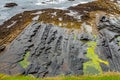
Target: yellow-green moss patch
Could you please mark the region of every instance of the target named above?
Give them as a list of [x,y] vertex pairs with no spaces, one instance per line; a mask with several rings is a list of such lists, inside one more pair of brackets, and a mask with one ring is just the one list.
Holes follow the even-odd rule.
[[28,60],[28,58],[30,54],[30,52],[26,52],[26,53],[23,60],[20,62],[19,61],[20,65],[24,68],[28,68],[27,67],[30,63]]
[[84,74],[102,74],[102,70],[100,64],[101,63],[103,63],[107,65],[110,64],[106,61],[101,60],[95,52],[96,45],[97,43],[93,41],[89,41],[88,43],[87,41],[87,45],[88,45],[86,57],[91,60],[89,60],[89,61],[84,63],[83,66],[84,64],[83,71],[84,69]]

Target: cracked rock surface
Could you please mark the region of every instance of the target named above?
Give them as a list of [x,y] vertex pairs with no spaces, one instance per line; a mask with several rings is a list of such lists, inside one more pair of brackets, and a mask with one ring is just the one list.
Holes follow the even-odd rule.
[[[95,40],[92,34],[86,33],[75,33],[72,31],[69,33],[67,33],[67,29],[52,25],[53,24],[47,24],[32,22],[32,23],[28,25],[20,35],[10,44],[8,48],[0,57],[0,73],[5,73],[10,75],[17,74],[24,74],[26,75],[31,74],[37,77],[44,77],[62,75],[60,74],[69,75],[71,74],[76,75],[80,75],[84,74],[83,67],[83,63],[84,63],[89,60],[85,55],[87,51],[88,46],[86,42],[89,41],[95,41]],[[98,35],[96,52],[99,57],[104,60],[109,62],[109,66],[105,66],[107,65],[101,63],[101,67],[103,71],[120,71],[120,67],[119,69],[120,63],[120,37],[120,21],[119,19],[114,22],[110,19],[103,19],[105,20],[100,20],[100,22],[98,28],[99,33]],[[24,60],[24,56],[25,56],[27,51],[29,51],[29,55],[28,60],[31,63],[25,68],[23,68],[20,64],[21,61]]]
[[[54,26],[50,24],[45,24],[37,23],[33,22],[13,41],[9,47],[0,58],[0,71],[1,73],[14,74],[32,74],[37,77],[41,77],[52,76],[63,74],[67,75],[70,74],[83,74],[83,62],[87,59],[83,56],[86,52],[87,45],[83,42],[78,39],[79,40],[75,40],[74,37],[75,33],[71,33],[69,34],[65,32],[68,30],[57,26]],[[26,51],[30,51],[29,61],[30,63],[26,69],[22,68],[19,63],[22,59],[23,61],[24,56],[26,53]],[[79,34],[75,36],[78,36],[79,38],[85,35],[82,34]],[[89,38],[88,35],[87,38]],[[7,67],[2,67],[5,66]]]
[[99,40],[98,44],[99,52],[99,56],[104,59],[108,61],[109,63],[109,68],[103,67],[102,66],[103,70],[107,71],[105,70],[114,71],[120,71],[120,66],[119,68],[120,64],[120,43],[119,45],[120,39],[120,19],[117,19],[113,21],[113,19],[106,19],[105,21],[101,21],[99,27],[98,25],[99,33]]

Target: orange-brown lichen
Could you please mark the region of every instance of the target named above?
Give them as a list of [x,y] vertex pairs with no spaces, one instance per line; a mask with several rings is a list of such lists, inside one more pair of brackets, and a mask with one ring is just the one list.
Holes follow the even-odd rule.
[[[77,21],[78,20],[72,17],[74,16],[70,16],[65,13],[69,13],[70,12],[66,10],[52,9],[44,9],[46,10],[41,10],[45,12],[41,14],[40,15],[39,21],[42,21],[46,23],[52,23],[56,25],[61,26],[59,25],[60,23],[62,27],[73,28],[73,27],[76,28],[80,27],[80,25],[81,23]],[[52,15],[52,13],[56,13],[56,15]],[[59,20],[60,17],[62,20]],[[74,25],[76,26],[73,26]]]

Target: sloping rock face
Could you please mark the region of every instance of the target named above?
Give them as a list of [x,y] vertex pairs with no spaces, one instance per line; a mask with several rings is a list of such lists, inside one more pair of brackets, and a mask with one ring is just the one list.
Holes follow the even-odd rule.
[[[0,57],[0,72],[10,74],[32,74],[36,76],[36,77],[40,77],[53,76],[63,74],[83,74],[83,63],[86,59],[85,60],[84,55],[86,52],[87,46],[84,42],[80,41],[81,36],[83,38],[81,39],[85,39],[82,36],[86,35],[84,34],[77,34],[77,35],[73,33],[72,32],[68,34],[66,29],[51,25],[52,24],[47,25],[49,24],[32,23],[22,32],[20,36],[15,39],[11,44],[6,52],[1,56]],[[23,67],[18,63],[22,60],[23,60],[26,53],[26,51],[28,51],[30,52],[29,59],[30,64],[25,68],[21,68]],[[76,37],[74,36],[78,36],[79,38],[78,40],[74,38]],[[92,39],[92,34],[90,37],[91,41]],[[85,37],[87,39],[89,39],[89,37]],[[7,67],[2,67],[5,66]]]
[[[75,5],[77,6],[72,6],[65,10],[57,9],[53,9],[49,8],[49,9],[36,10],[28,11],[28,10],[21,13],[17,14],[13,16],[11,16],[11,18],[7,20],[2,24],[0,26],[0,53],[4,50],[3,46],[6,46],[14,40],[26,27],[29,24],[34,20],[40,22],[48,23],[52,23],[52,24],[67,28],[70,28],[79,29],[84,22],[85,22],[94,28],[93,34],[94,33],[96,34],[98,32],[95,28],[96,28],[96,23],[95,23],[97,15],[114,14],[120,14],[119,7],[119,5],[115,3],[110,1],[111,0],[95,0],[95,1],[83,4]],[[1,16],[2,18],[2,15]]]
[[[35,76],[36,77],[45,77],[61,75],[71,75],[94,74],[99,74],[103,72],[112,71],[120,71],[120,67],[119,69],[120,63],[119,59],[120,47],[120,18],[115,18],[115,16],[119,16],[119,11],[120,13],[118,6],[117,6],[108,0],[107,1],[103,0],[99,0],[89,3],[84,4],[76,5],[78,6],[68,8],[68,10],[50,9],[48,9],[28,11],[18,14],[7,21],[1,26],[0,31],[0,66],[0,73],[3,73],[11,75],[18,75],[22,74],[27,75],[31,74]],[[10,43],[9,47],[6,43]],[[110,15],[114,15],[111,18]],[[51,24],[46,24],[48,23],[53,23]],[[28,25],[27,27],[25,26]]]
[[[92,72],[95,73],[99,73],[109,71],[120,71],[120,59],[119,61],[120,55],[119,56],[120,50],[120,20],[118,19],[115,20],[108,18],[105,17],[101,19],[99,24],[98,27],[99,34],[95,36],[97,36],[97,38],[93,35],[90,33],[85,32],[81,33],[80,32],[76,32],[73,30],[69,31],[68,29],[52,25],[53,24],[46,24],[33,22],[12,42],[8,48],[0,57],[0,73],[5,73],[10,75],[17,74],[23,74],[27,75],[31,74],[37,77],[44,77],[62,75],[60,74],[68,75],[72,74],[73,75],[77,75],[88,74]],[[25,56],[28,55],[27,57]],[[24,60],[29,60],[27,61]],[[91,65],[88,64],[90,63]]]
[[[107,19],[101,20],[101,21],[98,27],[99,31],[99,44],[98,42],[99,53],[100,57],[107,60],[109,63],[109,68],[108,70],[111,71],[120,71],[120,66],[119,68],[120,64],[120,19],[113,18],[109,19],[105,18]],[[103,67],[103,70],[107,70],[106,68]]]

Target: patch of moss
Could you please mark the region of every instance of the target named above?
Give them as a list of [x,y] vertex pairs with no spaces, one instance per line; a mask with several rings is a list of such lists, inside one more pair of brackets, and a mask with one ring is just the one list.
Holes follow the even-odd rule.
[[107,65],[110,64],[106,61],[101,60],[95,52],[96,45],[97,43],[93,41],[88,41],[90,42],[87,42],[88,47],[86,57],[91,60],[89,60],[89,61],[84,63],[83,66],[84,64],[83,71],[84,69],[84,74],[102,74],[102,70],[100,64],[101,63],[103,63]]
[[120,47],[120,42],[118,44]]
[[117,37],[118,43],[119,47],[120,45],[120,36]]
[[77,35],[75,33],[73,37],[74,37],[74,40],[77,40]]
[[26,51],[26,53],[23,60],[20,62],[19,61],[20,65],[24,68],[28,68],[27,67],[30,63],[28,60],[28,58],[30,54],[29,50],[27,53]]

